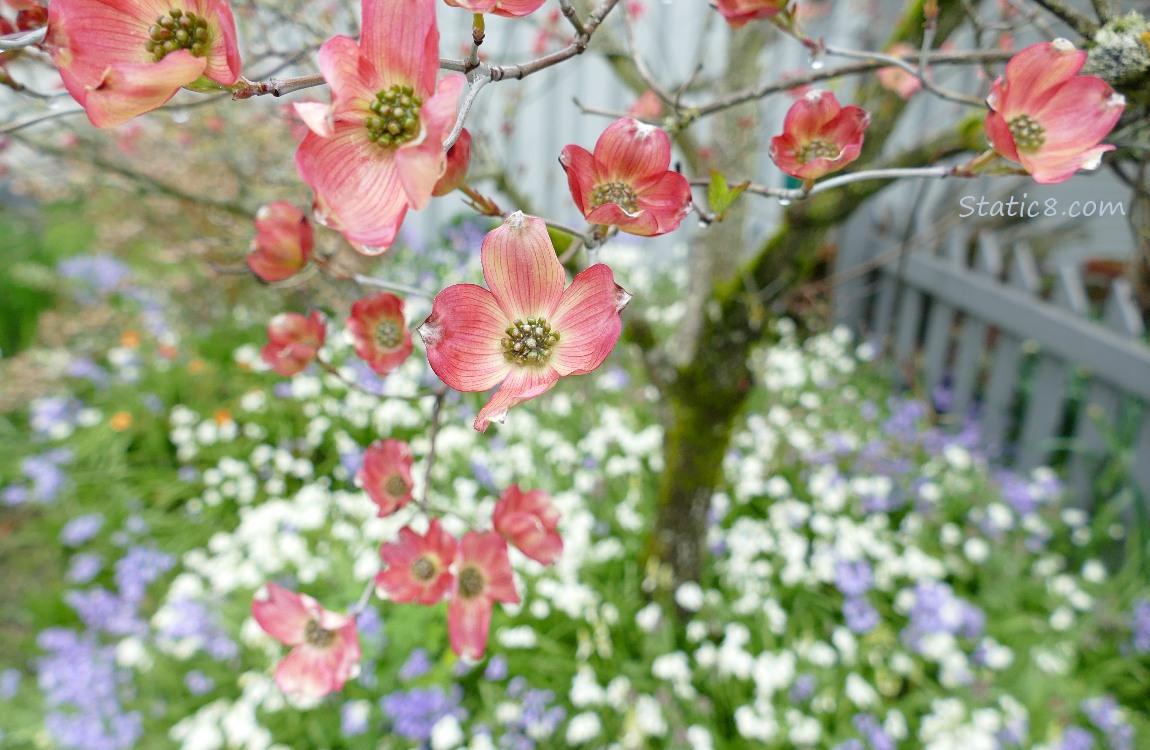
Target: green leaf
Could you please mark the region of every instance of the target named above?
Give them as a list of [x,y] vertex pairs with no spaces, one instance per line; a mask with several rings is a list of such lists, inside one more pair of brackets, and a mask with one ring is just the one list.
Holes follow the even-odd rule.
[[712,210],[715,215],[715,221],[720,221],[724,218],[730,207],[739,196],[746,190],[750,183],[746,181],[733,186],[729,185],[724,175],[714,169],[710,170],[711,180],[708,192],[708,197]]

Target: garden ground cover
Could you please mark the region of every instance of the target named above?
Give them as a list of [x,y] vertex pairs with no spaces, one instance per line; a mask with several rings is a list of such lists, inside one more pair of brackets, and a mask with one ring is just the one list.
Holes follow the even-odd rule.
[[[0,559],[5,570],[0,659],[0,746],[15,748],[540,748],[812,748],[842,750],[1019,748],[1127,750],[1150,744],[1150,608],[1143,529],[1119,523],[1118,509],[1102,507],[1093,516],[1063,505],[1058,478],[1047,469],[1025,477],[995,470],[976,449],[975,424],[955,434],[936,429],[932,405],[894,395],[869,353],[845,333],[780,320],[755,362],[756,392],[724,463],[725,487],[714,496],[707,541],[713,557],[703,581],[678,587],[670,602],[656,595],[666,571],[642,565],[661,463],[658,395],[623,346],[595,374],[564,380],[551,394],[511,411],[506,423],[481,436],[470,427],[483,396],[449,395],[431,477],[431,501],[453,534],[487,518],[498,494],[511,483],[551,493],[563,514],[564,557],[553,569],[513,556],[524,603],[497,609],[486,660],[461,664],[448,649],[444,610],[372,600],[358,622],[365,655],[358,678],[319,705],[295,705],[278,692],[270,673],[285,651],[250,619],[251,596],[269,580],[309,593],[333,610],[349,608],[378,568],[378,548],[412,518],[410,511],[383,520],[353,479],[364,447],[380,436],[410,441],[421,486],[431,402],[414,396],[434,383],[420,355],[383,381],[356,362],[333,304],[327,352],[340,377],[315,368],[288,380],[264,370],[258,356],[272,295],[236,299],[204,323],[173,288],[156,283],[141,264],[73,253],[53,263],[52,303],[61,317],[99,310],[107,322],[86,348],[56,351],[54,386],[11,407],[0,423],[9,450],[0,458]],[[408,278],[478,281],[479,227],[464,223],[434,242],[414,242],[391,262]],[[673,291],[682,280],[627,263],[628,247],[603,249],[643,314],[656,326],[672,328],[684,312]],[[428,310],[412,299],[408,319],[418,323]]]

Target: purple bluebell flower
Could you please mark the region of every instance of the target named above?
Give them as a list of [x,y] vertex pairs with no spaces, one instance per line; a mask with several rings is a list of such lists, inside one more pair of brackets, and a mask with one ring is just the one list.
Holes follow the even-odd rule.
[[855,714],[852,719],[852,723],[856,729],[863,737],[873,750],[895,750],[896,746],[895,740],[885,731],[874,714],[866,713]]
[[81,407],[80,403],[76,399],[50,396],[33,399],[30,405],[30,426],[35,434],[39,437],[51,437],[59,428],[69,431],[75,426],[75,418]]
[[102,513],[96,512],[71,518],[61,530],[59,537],[61,543],[67,546],[76,547],[83,545],[96,536],[104,524],[104,517]]
[[198,670],[193,669],[187,672],[184,677],[184,683],[191,694],[197,696],[204,695],[214,690],[216,683],[211,677]]
[[20,670],[14,668],[11,668],[0,671],[0,701],[9,701],[15,696],[19,688],[22,676]]
[[106,371],[90,358],[84,357],[77,357],[69,363],[67,374],[71,377],[87,380],[99,389],[105,389],[109,382],[109,377]]
[[100,644],[92,633],[81,635],[75,631],[62,628],[49,628],[38,635],[37,644],[46,654],[37,661],[37,680],[47,708],[44,727],[57,746],[71,750],[127,750],[138,743],[143,734],[142,717],[138,712],[125,712],[120,702],[120,691],[129,674],[117,668],[115,661],[115,647]]
[[78,256],[60,261],[56,268],[60,276],[72,280],[80,281],[102,294],[108,294],[116,290],[131,277],[130,267],[117,259],[107,255],[98,254],[94,255]]
[[371,607],[367,607],[357,615],[356,622],[361,644],[376,642],[381,648],[387,643],[382,631],[382,620],[377,609]]
[[1029,723],[1027,717],[1023,716],[1014,716],[1007,721],[1004,727],[997,732],[996,737],[1003,748],[1021,748],[1027,743],[1029,731]]
[[66,575],[66,580],[70,583],[78,585],[86,584],[96,577],[103,568],[103,559],[99,554],[83,552],[73,555],[70,560],[69,570]]
[[398,672],[398,676],[401,681],[406,682],[412,681],[424,676],[430,672],[432,667],[431,661],[426,650],[422,648],[416,648],[411,653],[406,661]]
[[349,477],[354,478],[360,470],[363,464],[364,450],[356,445],[355,449],[340,453],[339,458],[340,464],[347,473]]
[[1063,733],[1060,745],[1058,750],[1093,750],[1095,745],[1093,735],[1087,730],[1077,726],[1072,725],[1067,727]]
[[358,702],[345,702],[341,707],[341,734],[345,737],[353,737],[363,735],[368,731],[370,722],[370,713],[363,711],[363,704]]
[[30,498],[30,490],[27,485],[19,484],[12,484],[5,487],[0,494],[0,499],[7,506],[12,507],[25,504]]
[[867,593],[873,584],[873,573],[870,564],[865,560],[850,561],[844,560],[839,560],[836,565],[835,572],[835,585],[846,598],[851,599],[860,597]]
[[219,621],[216,614],[217,608],[209,605],[208,601],[187,597],[181,597],[170,601],[164,606],[170,616],[164,618],[156,633],[157,641],[172,643],[186,641],[197,645],[196,651],[202,650],[214,659],[224,661],[234,658],[239,654],[239,648]]
[[395,692],[381,698],[381,707],[385,715],[391,719],[394,732],[406,739],[421,742],[429,741],[433,726],[443,717],[451,715],[461,722],[467,718],[467,712],[459,706],[462,696],[462,692],[459,686],[453,686],[450,693],[445,693],[440,686],[434,686],[429,688]]
[[1132,641],[1131,646],[1135,653],[1141,654],[1150,653],[1150,599],[1140,599],[1135,602],[1132,613],[1131,620]]
[[817,686],[817,681],[814,675],[807,673],[802,673],[796,676],[788,695],[789,700],[793,703],[803,703],[809,700],[813,696]]
[[40,503],[50,503],[55,501],[68,482],[68,476],[52,458],[46,454],[25,457],[22,463],[22,472],[31,483],[31,498]]
[[290,381],[281,381],[274,384],[272,390],[275,397],[282,399],[290,399],[293,393],[292,386]]
[[199,477],[199,472],[195,467],[186,465],[180,467],[177,472],[177,477],[181,482],[188,483],[196,481]]
[[900,636],[916,652],[920,647],[921,640],[925,635],[945,633],[974,640],[981,636],[985,623],[985,614],[977,607],[956,596],[948,584],[930,581],[921,581],[914,587],[915,603],[909,615],[909,623]]
[[112,635],[121,636],[129,635],[144,636],[148,630],[147,623],[138,617],[136,610],[137,602],[126,599],[104,588],[94,588],[86,590],[72,590],[65,593],[64,600],[75,610],[86,627],[93,632],[105,632]]
[[599,387],[608,391],[616,391],[621,390],[627,386],[630,380],[626,371],[621,368],[616,366],[611,366],[599,379]]
[[159,577],[170,570],[175,565],[175,558],[152,547],[134,546],[115,564],[115,579],[121,595],[129,601],[136,603],[142,600],[147,587]]
[[845,741],[834,746],[831,750],[866,750],[861,740],[852,738]]
[[1106,736],[1110,750],[1134,750],[1134,729],[1125,719],[1116,700],[1109,695],[1085,700],[1081,703],[1081,708],[1094,726]]
[[877,627],[881,620],[880,615],[865,597],[844,600],[843,613],[848,629],[857,634],[865,634]]
[[490,658],[484,672],[484,679],[490,681],[501,681],[507,678],[508,674],[508,666],[506,658],[500,654],[496,654]]

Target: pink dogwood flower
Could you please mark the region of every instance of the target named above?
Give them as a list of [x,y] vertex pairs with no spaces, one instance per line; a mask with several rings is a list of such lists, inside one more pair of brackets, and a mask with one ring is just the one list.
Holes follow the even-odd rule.
[[1099,143],[1113,128],[1123,111],[1126,100],[1099,77],[1077,75],[1087,60],[1087,51],[1077,49],[1064,38],[1051,42],[1034,44],[1013,56],[1006,66],[1005,73],[994,82],[987,103],[991,110],[985,120],[985,127],[993,149],[1000,155],[1021,165],[1040,184],[1053,184],[1068,180],[1078,169],[1094,169],[1099,165],[1103,154],[1116,146]]
[[445,172],[436,184],[432,194],[435,197],[441,197],[450,193],[462,185],[466,179],[470,163],[472,137],[468,130],[463,127],[458,138],[446,155],[447,162]]
[[251,249],[245,261],[254,274],[265,282],[275,282],[289,278],[299,272],[307,265],[314,247],[314,231],[306,217],[288,201],[276,201],[259,209],[255,217],[256,235],[251,244]]
[[353,341],[356,354],[367,363],[377,374],[386,375],[398,368],[413,351],[412,335],[406,326],[403,301],[394,294],[384,292],[358,300],[352,305],[351,314],[345,322]]
[[[917,91],[921,89],[921,82],[919,78],[902,68],[895,66],[890,66],[876,70],[876,75],[881,85],[886,89],[895,93],[901,98],[906,100]],[[900,42],[891,46],[887,54],[894,57],[903,58],[914,53],[916,49],[907,43]]]
[[443,529],[438,519],[432,519],[426,534],[422,536],[407,526],[399,530],[399,541],[382,544],[380,551],[381,558],[386,567],[375,578],[376,592],[396,602],[431,605],[441,601],[455,581],[450,569],[456,558],[458,543],[454,537]]
[[362,0],[362,32],[358,44],[347,36],[335,36],[324,43],[319,52],[319,68],[331,91],[331,104],[309,103],[297,105],[296,110],[310,129],[297,150],[296,163],[300,176],[314,191],[316,220],[340,232],[364,254],[381,254],[393,243],[408,209],[423,209],[447,165],[442,143],[456,120],[456,104],[465,81],[461,74],[448,75],[436,84],[439,63],[435,0]]
[[502,494],[494,509],[492,520],[495,530],[527,556],[545,565],[554,564],[562,554],[563,542],[557,530],[560,514],[553,504],[550,496],[541,490],[523,492],[518,485],[511,485]]
[[391,515],[409,503],[412,497],[413,482],[412,477],[413,456],[407,443],[396,439],[387,439],[374,441],[364,452],[363,464],[357,476],[360,485],[379,508],[378,517],[384,517]]
[[489,232],[482,243],[481,262],[489,290],[473,284],[457,284],[443,290],[435,297],[431,314],[419,328],[431,367],[442,381],[458,391],[482,392],[503,384],[478,414],[473,427],[483,433],[491,421],[502,421],[511,407],[549,391],[560,377],[594,371],[613,349],[622,328],[620,313],[632,296],[615,283],[610,267],[598,263],[577,275],[569,288],[564,290],[565,275],[542,220],[515,212],[499,227]]
[[484,657],[494,602],[518,603],[520,599],[515,587],[506,543],[498,533],[490,531],[482,533],[468,531],[461,543],[458,570],[448,612],[449,637],[452,649],[461,658],[476,662]]
[[293,592],[269,582],[253,601],[251,608],[252,616],[263,630],[277,640],[293,649],[275,668],[275,681],[284,693],[305,698],[319,698],[341,689],[346,682],[354,676],[361,654],[355,619],[326,610],[311,597]]
[[811,90],[793,104],[785,116],[783,133],[771,139],[769,154],[777,166],[786,174],[805,180],[813,180],[840,169],[857,159],[860,154],[865,130],[869,123],[869,113],[857,106],[842,107],[833,93],[823,90]]
[[589,223],[617,226],[620,231],[643,236],[661,235],[676,229],[692,207],[689,181],[682,175],[668,169],[671,157],[670,140],[666,133],[653,125],[646,125],[632,118],[622,118],[606,128],[597,141],[593,154],[578,145],[568,145],[561,151],[560,162],[567,174],[570,191],[579,208]]
[[538,10],[543,4],[544,0],[445,0],[448,5],[468,10],[473,13],[481,13],[513,18],[526,16]]
[[288,377],[293,376],[304,370],[316,356],[326,340],[326,327],[322,317],[318,311],[314,311],[308,316],[296,313],[282,313],[273,317],[267,326],[268,343],[261,351],[261,359],[278,374]]
[[731,28],[740,28],[752,20],[771,19],[786,12],[789,0],[716,0],[714,4],[727,22]]
[[48,29],[45,42],[68,91],[84,108],[92,124],[100,128],[112,127],[165,104],[182,87],[196,83],[202,77],[224,87],[235,83],[242,72],[235,25],[229,3],[225,0],[53,0],[48,9]]

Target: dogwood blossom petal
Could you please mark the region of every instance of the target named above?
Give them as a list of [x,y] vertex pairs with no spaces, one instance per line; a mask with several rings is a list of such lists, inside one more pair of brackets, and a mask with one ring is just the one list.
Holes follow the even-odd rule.
[[460,391],[472,392],[489,390],[502,381],[510,373],[512,366],[506,361],[500,343],[509,322],[505,313],[491,293],[482,287],[471,284],[457,284],[442,290],[435,298],[431,315],[418,330],[424,341],[430,366],[438,377],[449,386]]
[[528,400],[538,397],[554,387],[560,375],[554,367],[540,368],[525,368],[512,369],[497,390],[478,414],[473,427],[480,432],[484,432],[492,421],[502,423],[511,408]]
[[606,128],[597,141],[595,149],[595,158],[599,174],[609,180],[616,180],[636,185],[655,178],[666,172],[671,156],[670,139],[664,131],[652,125],[646,125],[632,118],[621,118]]
[[563,294],[565,276],[562,266],[558,262],[543,219],[529,217],[517,212],[501,225],[487,234],[482,244],[481,259],[485,281],[500,306],[511,320],[550,314]]
[[619,314],[632,297],[615,283],[611,269],[604,264],[597,264],[580,273],[566,291],[552,315],[554,328],[565,332],[556,349],[551,364],[562,376],[588,373],[599,367],[614,347],[622,330],[622,322]]

